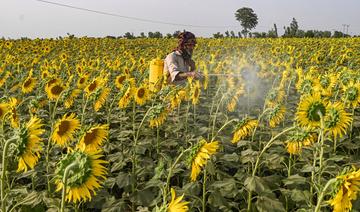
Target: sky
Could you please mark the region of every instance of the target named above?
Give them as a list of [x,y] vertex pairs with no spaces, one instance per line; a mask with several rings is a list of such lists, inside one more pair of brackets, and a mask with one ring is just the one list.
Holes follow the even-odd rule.
[[[240,23],[234,18],[236,10],[243,7],[251,7],[258,16],[258,25],[252,32],[268,32],[276,22],[279,34],[283,34],[283,27],[289,25],[294,16],[298,22],[299,28],[305,30],[316,29],[320,30],[343,31],[343,24],[349,25],[348,32],[352,35],[360,35],[360,0],[227,0],[184,0],[178,1],[166,0],[46,0],[53,2],[113,14],[117,16],[106,15],[59,6],[35,0],[2,0],[0,16],[0,37],[11,38],[19,38],[23,37],[34,38],[45,38],[65,36],[69,33],[79,37],[84,36],[98,37],[111,36],[120,36],[128,32],[138,35],[142,32],[159,31],[164,34],[185,30],[193,32],[196,36],[209,37],[218,32],[223,33],[228,30],[241,31]],[[161,22],[166,22],[172,24],[164,24],[139,21],[118,17],[125,16]]]

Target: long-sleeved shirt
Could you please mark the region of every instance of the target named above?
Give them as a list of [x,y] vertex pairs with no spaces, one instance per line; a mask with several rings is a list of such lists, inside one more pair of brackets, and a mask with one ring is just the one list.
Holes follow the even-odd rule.
[[164,62],[164,75],[168,77],[168,82],[175,82],[175,76],[181,72],[187,72],[191,71],[190,68],[190,67],[185,61],[181,55],[182,54],[178,51],[173,51],[173,52],[167,55]]

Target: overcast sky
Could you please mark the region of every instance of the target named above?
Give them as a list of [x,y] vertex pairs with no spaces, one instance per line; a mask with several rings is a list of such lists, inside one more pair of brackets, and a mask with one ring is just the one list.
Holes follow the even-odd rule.
[[32,38],[41,37],[53,37],[64,36],[68,33],[78,36],[90,36],[101,37],[109,35],[116,36],[122,35],[126,32],[132,32],[138,36],[140,32],[159,31],[164,34],[185,29],[193,32],[198,36],[210,36],[218,31],[223,33],[227,30],[241,31],[240,23],[236,21],[234,14],[236,10],[242,7],[251,7],[258,16],[259,20],[258,26],[253,31],[267,31],[272,28],[274,23],[278,25],[279,33],[283,33],[283,26],[288,26],[294,16],[297,20],[301,30],[316,29],[334,31],[334,30],[343,31],[343,24],[350,25],[348,29],[350,35],[360,34],[360,0],[180,0],[176,1],[168,0],[46,0],[58,3],[124,16],[157,21],[188,25],[207,26],[203,27],[180,26],[138,21],[107,15],[98,14],[93,12],[84,11],[53,5],[35,0],[2,0],[0,15],[0,37],[13,38],[28,37]]

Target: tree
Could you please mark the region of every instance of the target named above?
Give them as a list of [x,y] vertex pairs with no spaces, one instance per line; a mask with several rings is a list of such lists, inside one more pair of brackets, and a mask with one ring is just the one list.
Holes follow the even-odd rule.
[[236,36],[234,32],[235,31],[232,31],[230,32],[231,38],[236,38]]
[[247,36],[251,29],[255,28],[258,23],[258,18],[253,9],[245,7],[238,9],[235,14],[236,20],[238,20],[243,28],[242,33],[243,33],[246,38]]
[[216,38],[222,38],[225,36],[219,32],[215,33],[217,34],[213,34],[213,37]]
[[182,32],[178,30],[174,32],[173,35],[174,39],[175,38],[179,37],[177,36]]
[[145,38],[146,36],[144,32],[141,32],[140,35],[141,38]]
[[123,37],[129,39],[133,39],[136,37],[132,34],[134,33],[126,32]]
[[227,31],[226,30],[225,35],[227,38],[231,36],[230,35],[229,31]]
[[285,33],[284,33],[283,37],[296,37],[299,29],[298,23],[294,17],[291,22],[289,27],[284,27],[284,29]]

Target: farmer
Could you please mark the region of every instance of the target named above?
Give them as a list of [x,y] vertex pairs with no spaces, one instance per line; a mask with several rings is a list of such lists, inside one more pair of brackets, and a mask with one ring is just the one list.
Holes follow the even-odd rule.
[[195,71],[196,69],[195,63],[192,59],[193,50],[196,44],[196,39],[194,34],[185,30],[184,32],[180,33],[178,37],[178,46],[171,53],[166,56],[164,63],[164,68],[165,76],[167,76],[167,82],[177,84],[185,81],[188,77],[197,78],[201,78],[201,74]]

